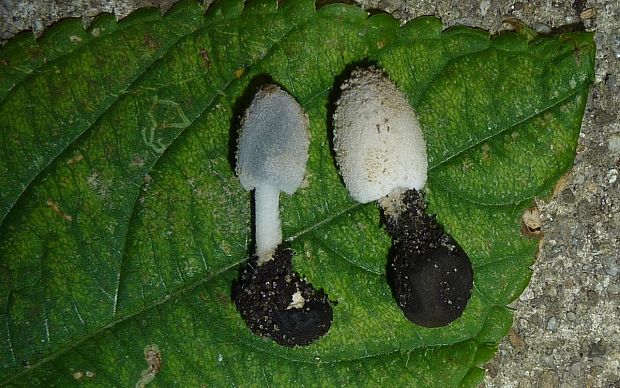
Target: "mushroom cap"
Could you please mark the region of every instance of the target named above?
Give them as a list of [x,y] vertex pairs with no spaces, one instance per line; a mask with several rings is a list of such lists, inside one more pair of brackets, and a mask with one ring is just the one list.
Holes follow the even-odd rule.
[[410,189],[420,190],[426,182],[428,165],[425,142],[416,114],[401,91],[378,69],[372,67],[353,71],[350,78],[341,86],[342,92],[334,114],[334,146],[338,165],[345,184],[354,199],[362,203],[373,201],[394,192]]
[[246,111],[240,131],[236,156],[237,160],[236,171],[242,185],[248,191],[259,185],[269,185],[292,195],[302,183],[308,154],[309,142],[308,119],[301,107],[291,95],[274,85],[268,85],[261,88],[256,94],[252,102]]

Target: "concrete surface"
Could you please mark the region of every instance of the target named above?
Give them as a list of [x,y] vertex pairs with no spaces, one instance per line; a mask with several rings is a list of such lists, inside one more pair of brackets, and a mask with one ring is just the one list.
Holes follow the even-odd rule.
[[[496,357],[486,365],[488,371],[484,386],[492,387],[620,387],[620,181],[619,176],[620,167],[620,0],[537,0],[533,1],[447,0],[358,0],[364,7],[384,9],[404,21],[422,15],[437,15],[448,25],[461,24],[483,28],[495,32],[509,27],[502,23],[502,16],[512,15],[543,32],[563,25],[582,22],[587,30],[596,31],[595,39],[598,46],[595,84],[591,93],[585,116],[574,169],[558,187],[554,198],[539,202],[545,237],[530,286],[512,306],[516,311],[514,325],[509,336],[504,340]],[[169,7],[175,0],[25,0],[1,0],[0,5],[0,40],[4,41],[23,29],[31,29],[38,33],[55,21],[67,17],[80,17],[87,26],[93,16],[101,12],[111,12],[122,18],[134,9],[146,6]]]

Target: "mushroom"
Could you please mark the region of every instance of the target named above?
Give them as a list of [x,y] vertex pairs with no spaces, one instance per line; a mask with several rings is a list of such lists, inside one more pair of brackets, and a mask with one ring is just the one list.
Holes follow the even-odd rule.
[[239,279],[233,287],[232,298],[251,331],[258,335],[271,338],[278,343],[286,346],[307,345],[326,333],[331,325],[333,313],[326,295],[322,290],[317,290],[292,269],[293,250],[282,247],[282,236],[279,212],[279,200],[280,190],[292,196],[302,183],[308,154],[309,142],[308,119],[301,107],[290,95],[275,85],[267,85],[258,90],[245,114],[240,132],[237,153],[237,174],[243,187],[249,191],[254,190],[255,230],[255,254],[241,270]]
[[360,203],[378,201],[386,220],[386,229],[394,240],[386,273],[397,302],[407,318],[417,324],[427,327],[445,326],[461,315],[470,297],[473,283],[472,267],[468,257],[460,247],[426,211],[426,204],[418,191],[426,184],[428,164],[425,141],[416,114],[401,91],[376,67],[352,70],[351,76],[341,87],[342,92],[337,104],[333,119],[336,160],[343,180],[351,196]]
[[287,93],[275,85],[268,85],[258,91],[245,115],[240,133],[237,154],[237,174],[243,187],[249,191],[254,189],[255,207],[255,224],[256,254],[259,258],[259,264],[270,260],[277,247],[282,241],[281,223],[279,215],[279,198],[280,190],[292,196],[302,183],[308,154],[309,141],[308,120],[300,105]]

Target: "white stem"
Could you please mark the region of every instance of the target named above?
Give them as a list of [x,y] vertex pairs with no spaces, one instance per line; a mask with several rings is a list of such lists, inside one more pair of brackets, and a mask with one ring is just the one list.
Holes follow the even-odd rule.
[[396,189],[387,195],[377,200],[384,213],[384,214],[392,219],[397,220],[401,213],[405,211],[406,207],[403,202],[403,198],[406,190],[400,189]]
[[255,188],[255,225],[256,247],[256,254],[259,258],[258,262],[261,263],[270,260],[272,255],[278,246],[282,241],[281,225],[279,213],[279,189],[269,185],[260,185]]

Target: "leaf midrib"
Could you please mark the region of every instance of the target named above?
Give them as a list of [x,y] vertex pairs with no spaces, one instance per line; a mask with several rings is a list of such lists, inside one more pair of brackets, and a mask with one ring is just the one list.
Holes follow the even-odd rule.
[[547,105],[540,110],[522,118],[514,123],[508,126],[500,128],[499,130],[487,136],[477,140],[459,150],[454,154],[430,166],[428,170],[430,172],[453,159],[458,157],[487,141],[515,128],[515,127],[526,123],[534,119],[567,101],[573,97],[587,89],[589,79],[581,84],[572,89],[570,93],[556,99],[552,103]]
[[[429,167],[429,173],[454,159],[482,145],[486,142],[514,129],[519,126],[527,123],[537,118],[563,104],[571,99],[587,90],[589,81],[584,81],[582,84],[577,86],[568,93],[546,106],[539,111],[524,117],[520,120],[495,132],[483,138],[479,139],[464,147],[456,153]],[[432,183],[445,192],[459,197],[460,199],[479,206],[492,207],[515,206],[528,200],[534,199],[536,195],[520,197],[516,197],[506,202],[484,202],[478,201],[468,196],[450,189],[438,182]],[[555,182],[557,177],[554,174],[549,181]],[[545,184],[542,191],[550,185]]]

